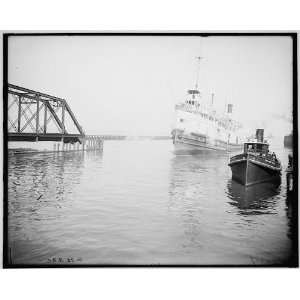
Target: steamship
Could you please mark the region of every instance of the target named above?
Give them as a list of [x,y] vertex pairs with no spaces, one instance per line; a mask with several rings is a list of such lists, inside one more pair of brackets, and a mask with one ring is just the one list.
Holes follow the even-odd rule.
[[[211,95],[211,100],[209,101],[203,99],[202,94],[198,88],[199,67],[196,82],[194,89],[188,90],[185,101],[178,103],[175,107],[175,125],[171,133],[176,154],[205,152],[222,151],[232,151],[241,150],[243,146],[243,141],[240,132],[242,125],[232,117],[233,106],[232,104],[228,104],[224,113],[218,113],[214,105],[214,94]],[[201,58],[202,57],[198,57],[199,63]]]

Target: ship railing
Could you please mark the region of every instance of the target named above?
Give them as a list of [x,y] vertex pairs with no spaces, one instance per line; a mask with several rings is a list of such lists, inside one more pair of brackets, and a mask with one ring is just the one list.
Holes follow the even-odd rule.
[[280,163],[276,157],[275,155],[267,154],[260,154],[262,153],[252,154],[248,153],[248,156],[252,159],[259,162],[263,163],[267,163],[267,164],[272,166],[275,167],[280,167]]
[[246,159],[246,155],[247,156],[244,152],[243,154],[239,154],[234,156],[230,158],[230,162],[238,161],[239,160]]
[[184,108],[185,106],[185,104],[183,103],[178,103],[180,104],[176,104],[175,107],[177,109]]
[[233,131],[237,130],[232,126],[232,123],[230,127],[228,124],[225,123],[229,120],[222,120],[219,118],[215,116],[210,114],[211,113],[206,113],[199,110],[199,106],[194,107],[194,106],[186,104],[187,103],[179,103],[175,105],[175,109],[178,109],[183,111],[190,112],[201,115],[201,117],[205,119],[209,119],[210,121],[217,122],[219,127]]
[[253,160],[266,164],[279,168],[280,167],[280,163],[277,158],[273,155],[269,154],[254,153],[250,153],[248,152],[249,153],[244,153],[236,155],[230,158],[230,162],[238,161],[239,160],[246,159],[247,157],[252,159]]

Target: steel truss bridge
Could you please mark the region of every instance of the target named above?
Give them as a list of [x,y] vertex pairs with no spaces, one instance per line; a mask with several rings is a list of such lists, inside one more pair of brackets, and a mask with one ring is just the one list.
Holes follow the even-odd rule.
[[[7,107],[8,111],[7,115],[8,141],[62,141],[65,143],[81,143],[85,140],[86,136],[83,130],[72,111],[66,100],[46,94],[25,88],[10,84],[6,85],[7,91]],[[68,130],[68,125],[72,129]]]

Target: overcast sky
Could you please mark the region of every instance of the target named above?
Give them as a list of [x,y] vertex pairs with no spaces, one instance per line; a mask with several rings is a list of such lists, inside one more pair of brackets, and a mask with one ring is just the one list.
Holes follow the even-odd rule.
[[205,99],[213,92],[215,96],[215,102],[219,109],[224,109],[225,103],[233,103],[235,116],[248,127],[264,127],[275,135],[281,135],[289,132],[292,125],[283,119],[292,117],[292,40],[288,37],[182,37],[178,36],[164,37],[121,36],[67,37],[35,36],[31,37],[9,37],[8,70],[9,83],[36,90],[67,99],[68,103],[87,134],[167,135],[171,132],[175,103],[185,99],[186,90],[194,87],[196,74],[196,64],[195,57],[200,55],[204,57],[201,63],[199,86]]

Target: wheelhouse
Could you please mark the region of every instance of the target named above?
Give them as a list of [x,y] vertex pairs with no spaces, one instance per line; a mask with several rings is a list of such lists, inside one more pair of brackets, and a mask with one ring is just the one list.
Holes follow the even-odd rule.
[[269,150],[269,144],[265,143],[255,142],[249,142],[244,144],[244,153],[251,153],[266,154],[264,155],[268,154]]

